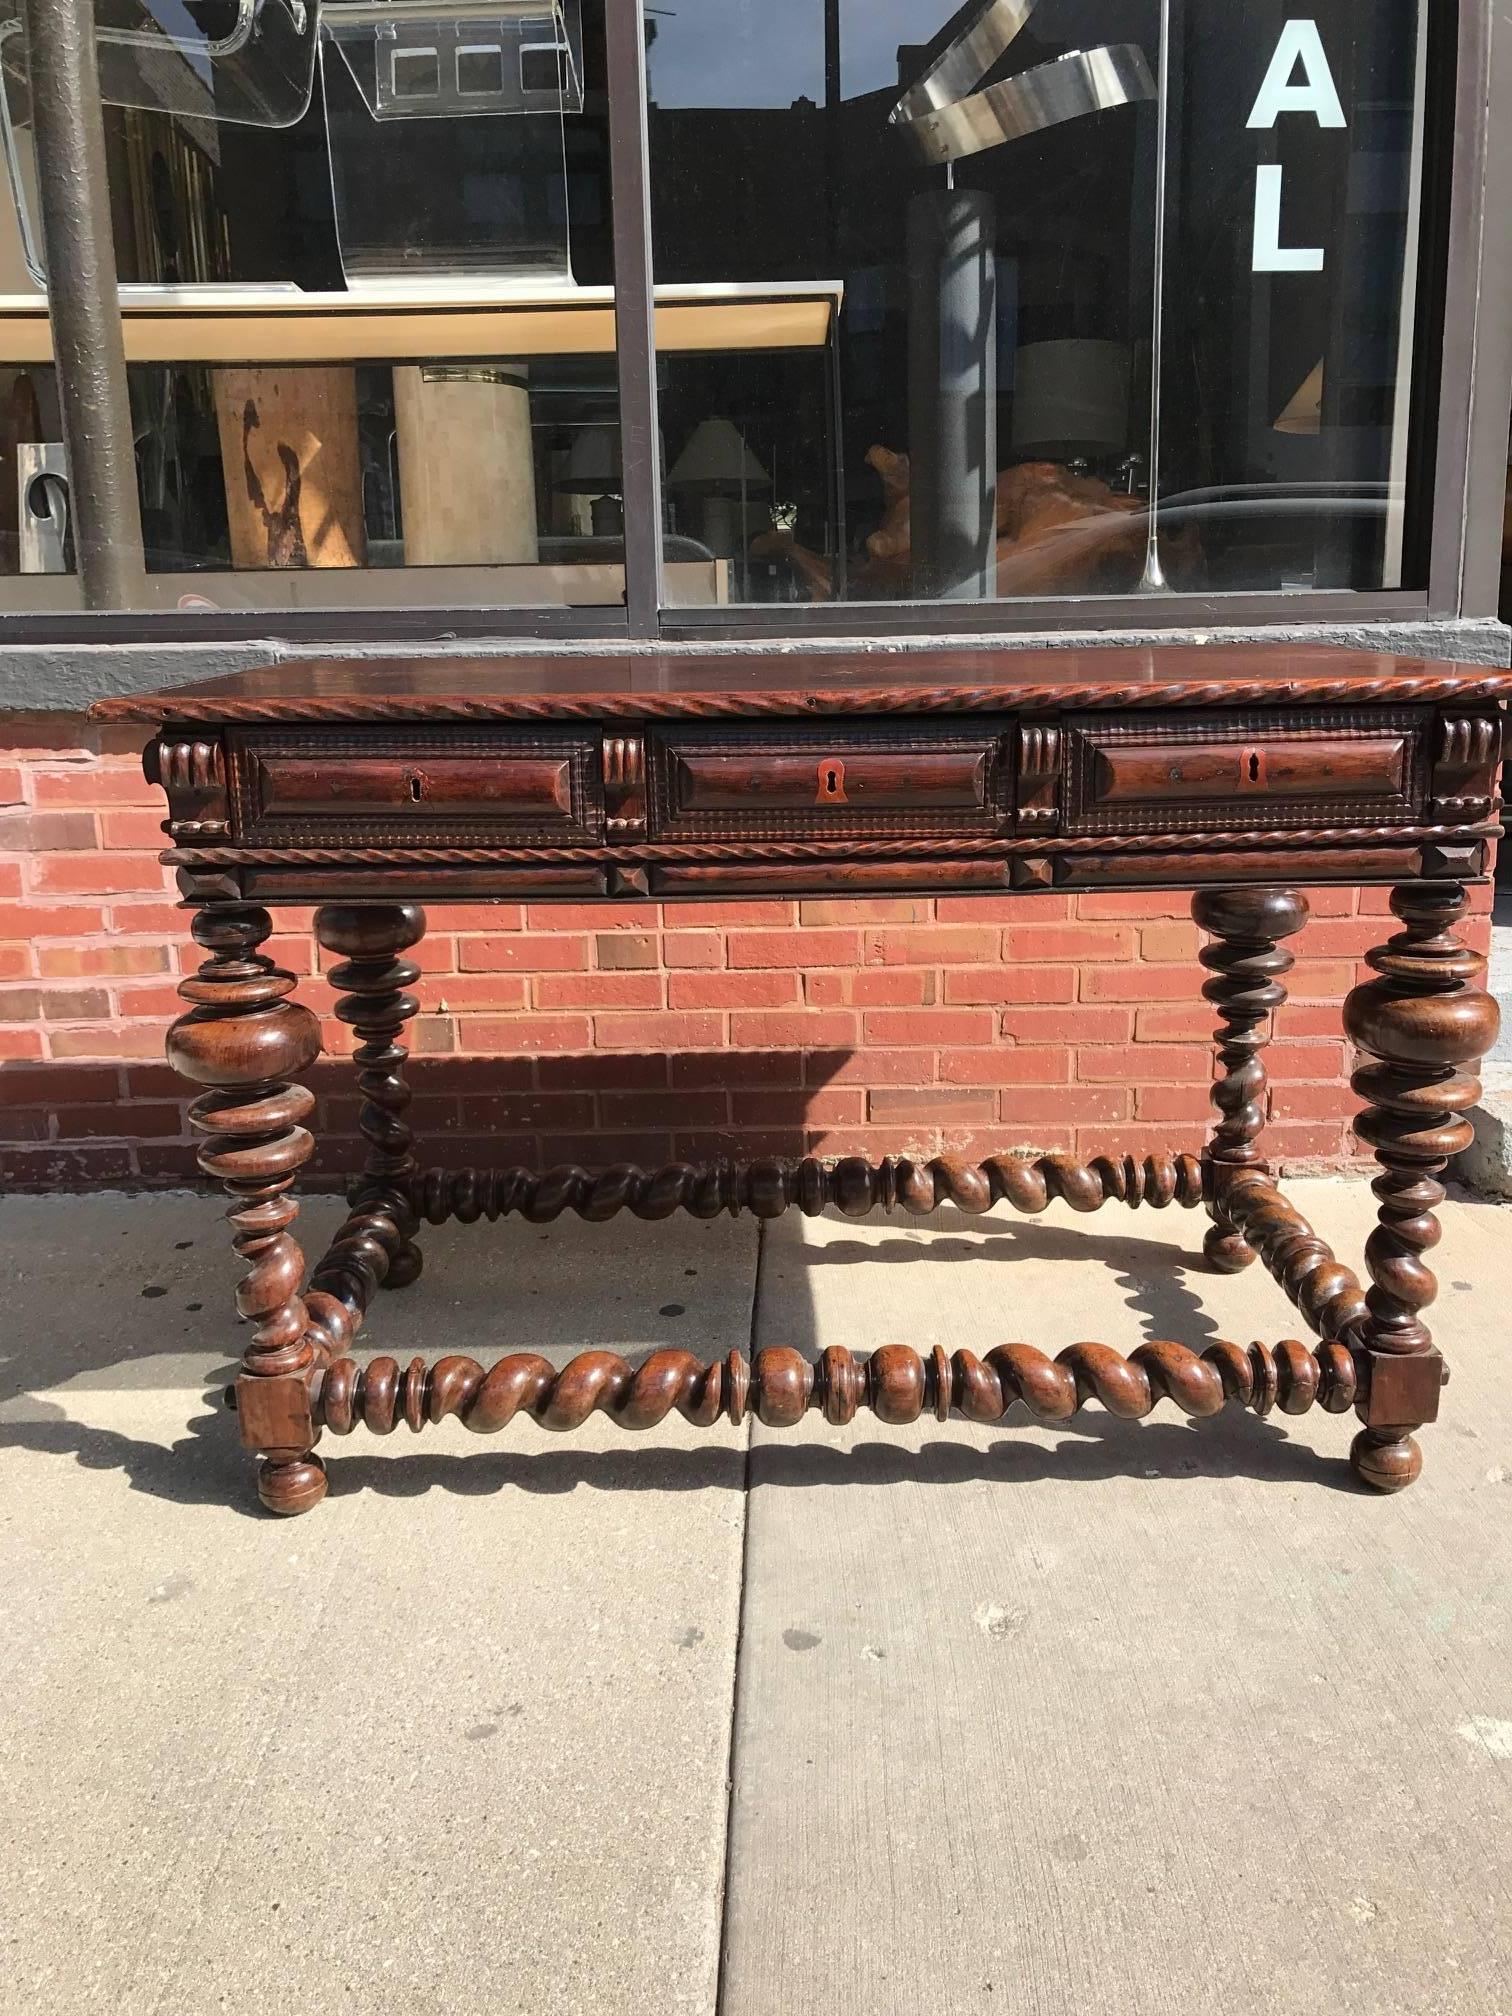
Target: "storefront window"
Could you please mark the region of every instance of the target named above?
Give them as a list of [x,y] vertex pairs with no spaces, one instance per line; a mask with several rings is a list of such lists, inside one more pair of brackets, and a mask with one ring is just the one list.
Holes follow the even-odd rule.
[[[111,190],[151,607],[278,609],[623,605],[624,567],[602,0],[206,0],[106,0],[96,15]],[[0,242],[3,442],[15,474],[0,502],[10,610],[68,608],[72,600],[64,462],[44,303],[37,195],[24,25],[13,1],[0,26],[10,203]],[[694,602],[713,593],[713,567],[676,569],[677,590]]]
[[[611,87],[605,21],[629,0],[95,0],[99,71],[144,537],[148,607],[264,611],[580,611],[585,628],[623,627],[628,589],[620,421],[659,455],[664,604],[674,610],[913,604],[993,605],[1092,597],[1423,590],[1423,360],[1413,354],[1420,307],[1429,65],[1425,0],[1042,0],[694,0],[644,6],[651,266],[617,296],[611,181],[637,128],[634,36]],[[68,478],[48,325],[29,56],[21,0],[0,3],[0,572],[0,612],[75,611]],[[655,287],[655,353],[622,417],[619,305]]]
[[1145,0],[976,0],[953,11],[939,0],[701,0],[652,16],[648,64],[655,272],[659,282],[824,282],[834,302],[832,371],[797,352],[664,358],[670,522],[723,559],[737,601],[881,601],[1403,586],[1408,576],[1403,540],[1422,105],[1421,38],[1414,0],[1323,0],[1303,19],[1283,0]]

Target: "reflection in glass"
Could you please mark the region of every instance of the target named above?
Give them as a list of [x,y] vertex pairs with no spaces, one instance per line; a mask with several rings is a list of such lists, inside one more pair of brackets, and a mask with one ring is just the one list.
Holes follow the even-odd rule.
[[[840,304],[823,359],[728,351],[663,357],[663,433],[673,470],[711,420],[742,440],[772,487],[749,485],[718,525],[732,600],[899,601],[1399,585],[1414,566],[1404,537],[1424,65],[1417,0],[1340,0],[1301,32],[1278,0],[968,0],[770,0],[758,16],[738,0],[708,0],[650,19],[647,62],[656,280],[754,287],[824,279]],[[702,502],[669,484],[669,525],[683,538],[701,534]],[[1164,223],[1166,286],[1157,292],[1157,220]],[[1170,36],[1167,88],[1159,97],[1163,18]]]

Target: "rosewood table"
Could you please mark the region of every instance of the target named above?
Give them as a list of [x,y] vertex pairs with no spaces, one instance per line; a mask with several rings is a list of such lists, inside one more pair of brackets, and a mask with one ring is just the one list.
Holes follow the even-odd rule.
[[[793,1424],[811,1407],[841,1425],[865,1405],[890,1424],[934,1414],[997,1422],[1017,1400],[1041,1420],[1063,1421],[1089,1400],[1133,1418],[1167,1398],[1186,1414],[1356,1409],[1353,1472],[1381,1492],[1406,1487],[1422,1467],[1414,1430],[1436,1418],[1445,1371],[1426,1324],[1445,1164],[1469,1139],[1478,1065],[1498,1027],[1478,956],[1455,935],[1498,829],[1501,715],[1512,673],[1388,656],[1279,647],[697,657],[645,656],[301,662],[95,706],[96,720],[152,724],[145,768],[167,793],[169,852],[205,963],[179,989],[189,1007],[167,1037],[170,1061],[202,1090],[191,1110],[202,1169],[225,1185],[244,1275],[236,1304],[253,1326],[233,1395],[266,1508],[300,1514],[326,1493],[319,1437],[459,1419],[484,1434],[526,1411],[547,1429],[575,1428],[597,1409],[635,1430],[667,1417]],[[426,901],[1005,892],[1192,888],[1216,1030],[1215,1122],[1204,1153],[1133,1157],[736,1161],[697,1166],[421,1171],[407,1121],[406,1036]],[[592,1350],[558,1373],[538,1355],[360,1363],[349,1354],[375,1292],[417,1279],[422,1225],[477,1218],[752,1213],[1012,1208],[1037,1213],[1055,1196],[1084,1212],[1110,1201],[1206,1207],[1206,1259],[1221,1272],[1265,1261],[1314,1341],[1075,1346],[1052,1358],[1024,1341],[927,1355],[887,1343],[866,1357],[775,1348],[705,1366],[685,1351],[659,1350],[638,1365]],[[1341,1010],[1359,1053],[1357,1135],[1376,1152],[1379,1219],[1365,1250],[1368,1291],[1284,1197],[1263,1158],[1264,1048],[1308,907],[1299,884],[1388,884],[1398,924]],[[367,1161],[350,1186],[350,1215],[306,1281],[292,1186],[313,1148],[303,1075],[321,1050],[318,1022],[261,948],[276,903],[311,904],[356,1047]]]

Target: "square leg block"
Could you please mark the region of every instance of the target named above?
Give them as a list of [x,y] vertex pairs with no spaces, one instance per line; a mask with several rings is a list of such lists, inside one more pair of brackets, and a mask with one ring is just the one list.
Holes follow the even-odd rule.
[[1448,1377],[1441,1354],[1436,1349],[1416,1354],[1394,1354],[1370,1348],[1365,1355],[1370,1370],[1366,1401],[1356,1410],[1360,1418],[1370,1427],[1414,1427],[1432,1422],[1438,1418],[1441,1390]]

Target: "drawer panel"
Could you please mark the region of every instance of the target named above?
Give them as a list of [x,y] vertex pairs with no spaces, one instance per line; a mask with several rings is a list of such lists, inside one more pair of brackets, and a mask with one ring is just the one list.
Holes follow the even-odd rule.
[[249,845],[386,845],[593,844],[603,837],[603,809],[598,736],[570,729],[516,729],[507,725],[495,728],[250,730],[231,738],[232,830]]
[[557,820],[571,815],[571,764],[567,757],[368,757],[331,762],[319,758],[272,755],[259,758],[262,811],[271,816],[382,814],[415,808],[444,817],[482,815]]
[[1087,717],[1068,727],[1067,826],[1068,832],[1192,830],[1405,822],[1421,817],[1426,802],[1429,758],[1428,709],[1301,710],[1283,714]]
[[652,837],[773,838],[959,833],[990,834],[1007,830],[1011,812],[1011,768],[1004,759],[1006,721],[979,718],[968,725],[897,724],[871,729],[855,724],[765,724],[758,729],[670,727],[653,732],[648,742]]

